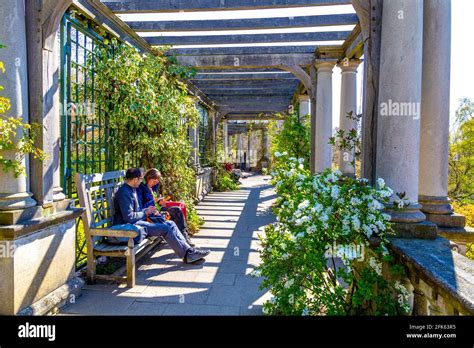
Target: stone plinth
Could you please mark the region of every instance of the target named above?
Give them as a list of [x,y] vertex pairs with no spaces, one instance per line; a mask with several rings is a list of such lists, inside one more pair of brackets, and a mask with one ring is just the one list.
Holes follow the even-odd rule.
[[0,314],[7,315],[15,315],[22,311],[27,314],[31,305],[36,302],[36,308],[42,308],[46,313],[48,308],[52,308],[56,305],[48,296],[52,293],[74,279],[76,232],[75,219],[82,213],[82,209],[73,208],[47,216],[30,220],[21,224],[6,226],[0,226],[0,299]]

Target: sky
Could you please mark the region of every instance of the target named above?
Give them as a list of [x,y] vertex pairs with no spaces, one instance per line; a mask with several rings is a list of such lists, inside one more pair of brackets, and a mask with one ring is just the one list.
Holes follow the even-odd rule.
[[[451,59],[451,84],[450,107],[450,117],[452,122],[459,103],[459,98],[468,97],[474,100],[474,70],[472,66],[474,62],[474,45],[472,41],[474,37],[474,0],[452,0],[452,26]],[[351,5],[336,6],[308,7],[267,10],[190,12],[151,14],[129,14],[119,15],[124,21],[135,20],[146,21],[161,20],[194,20],[242,18],[287,17],[291,16],[314,15],[345,13],[355,13]],[[337,127],[339,123],[340,85],[341,79],[340,69],[336,67],[333,72],[333,126]],[[295,29],[290,29],[249,31],[249,33],[271,33],[320,31],[322,28],[311,28]],[[358,100],[361,105],[361,94],[363,63],[358,67]],[[234,33],[230,32],[214,32],[208,33],[200,32],[193,35],[206,34],[218,35]],[[316,45],[320,42],[302,42],[300,43],[291,43],[291,45]],[[169,32],[165,35],[183,35],[183,32]],[[338,30],[351,30],[351,26],[344,26]],[[284,46],[288,43],[270,44],[273,45]],[[326,27],[327,31],[339,29]],[[254,46],[264,46],[269,44],[255,44]],[[138,33],[144,36],[150,36],[146,33]],[[154,33],[150,35],[157,36],[161,33]],[[343,42],[330,42],[335,45]],[[197,47],[188,45],[178,47]],[[223,47],[236,45],[218,45]]]

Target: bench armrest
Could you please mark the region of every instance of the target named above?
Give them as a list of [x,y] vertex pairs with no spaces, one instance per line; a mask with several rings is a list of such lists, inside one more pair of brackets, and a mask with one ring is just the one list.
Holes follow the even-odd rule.
[[94,236],[111,237],[123,237],[134,238],[138,236],[138,232],[134,231],[124,230],[102,229],[91,229],[90,231],[90,235]]

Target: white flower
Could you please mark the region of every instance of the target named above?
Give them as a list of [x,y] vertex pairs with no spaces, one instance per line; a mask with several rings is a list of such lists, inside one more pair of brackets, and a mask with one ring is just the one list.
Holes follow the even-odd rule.
[[384,220],[389,221],[391,220],[391,216],[389,214],[383,213],[382,212],[382,216]]
[[304,237],[304,232],[301,232],[297,234],[296,237],[296,238],[300,238]]
[[308,226],[307,231],[308,233],[312,233],[316,232],[316,227],[313,225],[309,227]]
[[372,256],[369,260],[369,266],[374,269],[377,274],[381,276],[382,274],[382,264],[379,262],[373,257]]
[[353,205],[357,205],[361,204],[361,200],[359,198],[355,197],[354,197],[352,198],[351,199],[351,204]]
[[304,169],[304,165],[303,164],[299,164],[298,168],[301,170]]
[[324,223],[325,222],[327,222],[329,218],[327,214],[325,213],[323,213],[320,217],[320,221]]
[[337,186],[333,186],[331,190],[331,196],[333,199],[337,199],[339,196],[339,187]]
[[287,156],[288,154],[286,151],[282,153],[282,156]]
[[383,189],[385,186],[385,182],[383,178],[378,178],[377,181],[377,183],[380,189]]
[[308,207],[310,203],[308,200],[305,200],[298,205],[298,209],[304,209]]
[[255,269],[249,274],[253,277],[260,277],[261,275],[261,271],[259,269]]
[[298,161],[298,163],[302,164],[304,161],[304,159],[303,158],[299,158]]
[[375,224],[380,231],[384,231],[386,229],[384,224],[382,224],[384,223],[380,221],[376,221]]
[[276,152],[274,153],[275,157],[280,157],[281,155],[281,153],[280,152]]
[[285,282],[284,287],[287,288],[291,287],[294,283],[294,280],[293,279],[289,279],[289,280]]
[[363,226],[362,224],[362,228],[368,239],[369,238],[371,237],[373,232],[371,228],[368,226],[364,224]]
[[385,187],[384,189],[380,191],[380,195],[385,198],[388,197],[392,196],[393,192],[393,190],[388,187]]
[[302,316],[308,316],[309,315],[309,311],[308,308],[304,308],[302,312]]
[[358,231],[360,230],[361,224],[359,218],[357,216],[353,216],[351,220],[352,221],[352,225],[355,230]]

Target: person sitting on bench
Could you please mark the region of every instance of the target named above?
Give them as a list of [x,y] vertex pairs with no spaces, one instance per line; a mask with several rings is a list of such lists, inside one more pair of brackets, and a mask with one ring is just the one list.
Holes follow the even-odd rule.
[[114,211],[115,211],[113,224],[117,225],[129,223],[144,227],[146,235],[152,236],[163,237],[176,254],[186,263],[192,263],[202,259],[211,252],[208,250],[202,250],[191,247],[173,221],[165,221],[165,218],[159,213],[154,205],[143,209],[140,206],[137,196],[137,189],[144,178],[140,168],[131,168],[126,171],[124,184],[118,189],[114,196]]
[[184,213],[179,206],[167,206],[164,198],[159,196],[159,186],[161,178],[161,174],[156,168],[151,168],[145,172],[144,177],[145,182],[142,182],[137,189],[138,200],[142,208],[146,208],[158,204],[157,210],[169,213],[170,219],[175,222],[181,232],[190,246],[195,246],[190,239],[188,228]]

